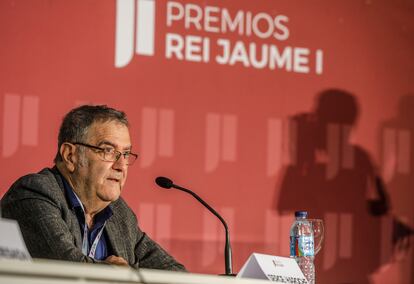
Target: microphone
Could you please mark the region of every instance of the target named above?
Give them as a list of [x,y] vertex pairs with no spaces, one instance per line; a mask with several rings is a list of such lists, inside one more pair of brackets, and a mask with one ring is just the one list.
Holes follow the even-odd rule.
[[172,181],[172,180],[169,179],[165,177],[157,177],[155,180],[156,184],[161,187],[164,188],[168,189],[172,187],[174,185]]
[[230,239],[228,227],[226,223],[222,217],[210,206],[195,193],[192,191],[174,184],[171,179],[164,177],[157,177],[155,180],[156,184],[161,187],[166,189],[175,188],[179,190],[183,191],[191,195],[199,201],[203,205],[220,220],[223,225],[225,229],[225,234],[226,238],[224,254],[225,254],[225,275],[230,276],[234,276],[232,268],[232,253],[230,243]]

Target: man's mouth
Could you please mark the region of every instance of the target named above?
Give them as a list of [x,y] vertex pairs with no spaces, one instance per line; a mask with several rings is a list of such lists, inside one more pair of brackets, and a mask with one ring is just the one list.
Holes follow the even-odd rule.
[[120,179],[114,178],[108,178],[109,181],[116,182],[120,182]]

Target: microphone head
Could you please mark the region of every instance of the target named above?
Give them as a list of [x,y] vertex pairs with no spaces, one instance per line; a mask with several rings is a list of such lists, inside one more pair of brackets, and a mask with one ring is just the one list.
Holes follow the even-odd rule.
[[161,187],[164,188],[168,189],[172,187],[173,186],[173,182],[169,178],[163,177],[157,177],[155,180],[156,184]]

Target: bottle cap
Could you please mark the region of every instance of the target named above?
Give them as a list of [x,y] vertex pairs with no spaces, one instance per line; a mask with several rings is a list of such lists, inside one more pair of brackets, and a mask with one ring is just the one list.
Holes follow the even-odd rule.
[[308,212],[306,211],[296,211],[295,213],[295,217],[307,218],[308,214]]

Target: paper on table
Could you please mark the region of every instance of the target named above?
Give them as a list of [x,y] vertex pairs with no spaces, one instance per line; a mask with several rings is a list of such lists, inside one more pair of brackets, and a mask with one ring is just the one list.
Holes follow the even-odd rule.
[[240,271],[237,276],[241,278],[267,279],[273,282],[280,283],[297,283],[306,284],[308,283],[302,272],[294,259],[283,257],[268,255],[263,254],[253,253],[249,258]]
[[31,257],[24,242],[20,229],[18,225],[17,221],[13,220],[0,218],[0,259],[12,259],[30,261]]

